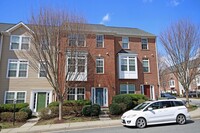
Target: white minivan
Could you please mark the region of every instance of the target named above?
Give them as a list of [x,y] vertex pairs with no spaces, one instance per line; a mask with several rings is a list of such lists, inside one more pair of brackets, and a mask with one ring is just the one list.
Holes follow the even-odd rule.
[[178,122],[176,123],[181,124],[185,124],[187,119],[188,121],[190,118],[188,111],[183,102],[184,101],[172,99],[167,99],[165,100],[147,101],[143,103],[140,104],[131,110],[128,111],[123,114],[121,118],[122,120],[122,124],[128,126],[136,126],[139,128],[143,128],[147,126],[148,125],[158,124]]

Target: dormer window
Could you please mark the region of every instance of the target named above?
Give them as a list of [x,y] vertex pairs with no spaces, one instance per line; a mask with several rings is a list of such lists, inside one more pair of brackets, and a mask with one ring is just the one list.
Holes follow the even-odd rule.
[[13,50],[28,50],[29,49],[30,41],[30,37],[26,36],[24,36],[12,35],[10,41],[10,49]]
[[122,48],[125,49],[129,49],[129,38],[127,37],[122,37]]

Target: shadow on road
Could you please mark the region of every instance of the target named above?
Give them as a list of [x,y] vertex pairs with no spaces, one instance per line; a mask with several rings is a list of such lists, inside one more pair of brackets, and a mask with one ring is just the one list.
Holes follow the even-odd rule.
[[[162,124],[150,125],[145,128],[157,127],[168,126],[176,125],[180,125],[176,123],[169,123],[167,124]],[[186,124],[185,125],[194,123],[194,121],[192,120],[187,120]],[[140,129],[136,127],[135,125],[135,127],[131,126],[133,127],[127,126],[123,126],[130,129]]]

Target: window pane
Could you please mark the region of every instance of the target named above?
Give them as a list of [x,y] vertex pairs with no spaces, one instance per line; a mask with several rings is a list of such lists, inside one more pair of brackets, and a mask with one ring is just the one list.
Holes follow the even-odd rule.
[[25,98],[25,92],[17,92],[17,100],[24,100]]
[[75,95],[68,95],[68,100],[75,100]]
[[14,100],[14,98],[15,92],[7,92],[6,95],[6,100]]
[[19,77],[26,77],[27,73],[26,71],[19,71]]
[[24,50],[28,50],[29,48],[29,44],[28,43],[25,43],[21,44],[21,49]]
[[120,84],[120,94],[127,94],[127,85],[125,84]]
[[135,59],[129,59],[129,71],[135,71]]
[[128,46],[129,41],[129,38],[127,37],[123,37],[122,40],[122,48],[126,49],[130,48]]
[[8,77],[16,77],[16,75],[17,71],[15,70],[9,70],[8,75]]
[[96,59],[96,72],[99,73],[103,73],[104,69],[104,64],[103,63],[104,59],[100,58]]
[[77,95],[77,100],[84,100],[84,95]]
[[29,43],[29,37],[22,37],[22,43]]
[[147,47],[148,43],[147,39],[141,39],[142,47],[142,49],[148,49],[148,45]]
[[128,93],[135,93],[135,85],[133,84],[129,84],[128,87]]
[[146,58],[144,61],[143,59],[143,71],[145,72],[149,72],[149,62]]
[[127,71],[127,65],[121,65],[121,71]]
[[11,49],[19,49],[19,43],[12,43],[11,45]]
[[104,37],[103,35],[96,35],[96,47],[101,48],[103,47],[103,43]]
[[12,36],[11,40],[12,42],[19,43],[20,37],[18,36]]
[[9,69],[12,70],[16,70],[17,68],[17,63],[9,63]]
[[20,64],[19,69],[22,70],[27,70],[27,64]]

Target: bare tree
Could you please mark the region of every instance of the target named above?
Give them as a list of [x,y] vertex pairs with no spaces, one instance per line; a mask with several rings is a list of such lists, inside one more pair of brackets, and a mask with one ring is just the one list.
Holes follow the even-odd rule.
[[190,84],[194,79],[199,72],[200,60],[199,61],[200,56],[199,52],[200,44],[200,37],[199,28],[194,24],[189,21],[185,20],[181,20],[174,24],[173,24],[167,29],[163,32],[162,32],[160,36],[160,40],[167,54],[167,60],[168,65],[170,65],[169,69],[177,78],[183,87],[186,93],[187,106],[189,106],[189,100],[188,93]]
[[168,78],[167,79],[168,74],[167,67],[168,67],[165,60],[165,56],[160,52],[158,54],[158,65],[159,75],[160,81],[160,85],[164,90],[165,92],[166,90],[166,82]]
[[[82,74],[85,70],[85,65],[87,65],[87,52],[81,52],[81,47],[84,47],[85,43],[86,31],[90,31],[85,29],[85,20],[80,16],[62,10],[46,9],[41,9],[38,14],[32,14],[32,15],[29,21],[29,25],[32,31],[30,33],[32,37],[30,51],[26,52],[25,56],[28,58],[30,67],[37,72],[40,72],[40,75],[46,78],[54,90],[56,97],[59,102],[59,120],[62,120],[62,108],[63,102],[66,98],[66,95],[70,89],[74,84],[74,82],[79,81],[83,81],[87,78],[87,74]],[[80,60],[76,59],[81,56]]]

